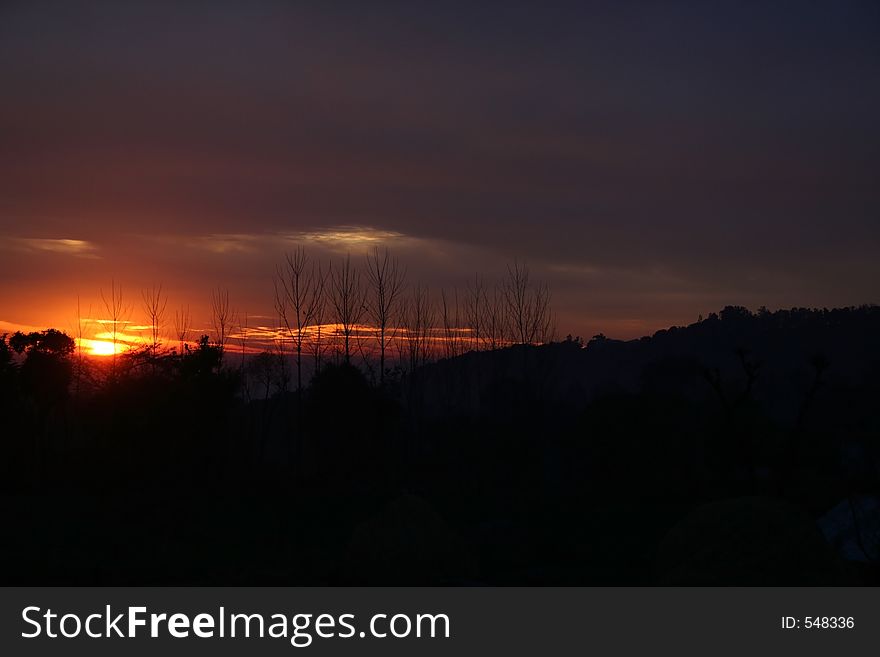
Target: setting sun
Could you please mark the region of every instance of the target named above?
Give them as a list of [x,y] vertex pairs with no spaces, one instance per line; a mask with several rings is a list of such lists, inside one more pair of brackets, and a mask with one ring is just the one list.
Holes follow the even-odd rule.
[[121,353],[124,349],[126,345],[122,343],[118,342],[114,345],[112,341],[89,339],[83,339],[78,341],[80,345],[87,354],[95,356],[110,356]]

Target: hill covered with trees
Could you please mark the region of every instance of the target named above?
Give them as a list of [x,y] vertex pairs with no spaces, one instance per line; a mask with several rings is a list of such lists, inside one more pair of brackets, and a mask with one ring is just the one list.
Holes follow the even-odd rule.
[[99,367],[78,357],[73,339],[55,330],[2,337],[0,344],[0,416],[3,422],[2,498],[6,518],[3,583],[152,584],[651,584],[843,584],[876,583],[878,550],[877,496],[880,461],[880,342],[880,309],[868,306],[830,310],[749,311],[732,306],[695,323],[631,341],[573,338],[541,345],[523,344],[419,359],[407,368],[381,366],[382,377],[346,358],[332,360],[305,376],[301,388],[284,383],[289,362],[267,352],[238,361],[207,336],[180,351],[139,350]]

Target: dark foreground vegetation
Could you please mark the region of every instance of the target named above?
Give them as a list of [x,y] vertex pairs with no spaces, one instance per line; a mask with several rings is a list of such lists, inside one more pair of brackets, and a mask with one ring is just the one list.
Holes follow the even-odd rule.
[[323,366],[300,391],[288,384],[284,365],[268,353],[240,363],[206,339],[181,353],[146,350],[84,375],[70,339],[58,332],[8,336],[0,344],[0,416],[2,420],[2,584],[877,584],[880,442],[880,308],[759,312],[730,308],[692,325],[627,343],[597,338],[468,353],[400,373],[392,368],[372,378],[344,360]]

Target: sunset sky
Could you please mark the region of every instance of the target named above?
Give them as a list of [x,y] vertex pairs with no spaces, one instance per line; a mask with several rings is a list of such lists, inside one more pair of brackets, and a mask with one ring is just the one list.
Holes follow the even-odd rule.
[[302,242],[316,255],[361,255],[371,245],[387,245],[407,265],[409,280],[433,287],[463,285],[476,272],[499,277],[514,258],[528,261],[535,275],[551,284],[560,333],[634,337],[735,304],[752,307],[833,306],[880,302],[880,6],[877,2],[738,2],[351,2],[2,2],[0,19],[0,333],[15,326],[72,328],[79,294],[83,313],[100,318],[99,291],[115,281],[136,306],[140,289],[161,282],[170,295],[169,309],[189,303],[199,326],[206,326],[212,287],[228,286],[232,305],[258,322],[272,322],[272,272],[285,251]]

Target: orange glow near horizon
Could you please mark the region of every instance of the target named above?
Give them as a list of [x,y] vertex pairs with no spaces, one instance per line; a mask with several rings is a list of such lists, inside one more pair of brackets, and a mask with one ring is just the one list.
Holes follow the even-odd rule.
[[82,338],[76,340],[78,347],[82,348],[87,355],[96,356],[111,356],[115,354],[119,354],[129,349],[129,345],[119,342],[114,344],[112,341],[91,339]]
[[[150,345],[150,338],[141,334],[150,327],[142,326],[127,326],[119,330],[114,340],[112,331],[103,330],[94,331],[95,325],[102,329],[108,320],[88,319],[91,330],[82,337],[74,337],[77,351],[85,356],[103,358],[134,353]],[[258,326],[240,327],[228,335],[224,348],[227,353],[255,355],[266,351],[292,354],[296,334],[280,326]],[[419,340],[436,356],[446,352],[445,342],[455,341],[457,353],[482,348],[470,335],[472,329],[465,327],[446,327],[434,326],[425,329],[422,335],[413,337],[405,327],[389,327],[387,334],[387,349],[396,349],[401,344]],[[323,351],[340,350],[344,340],[344,326],[329,322],[302,328],[306,351],[310,350],[316,339],[321,341]],[[361,353],[377,354],[377,328],[366,324],[356,324],[349,328],[354,351]],[[159,352],[183,350],[182,341],[165,336],[159,338]],[[0,334],[22,330],[26,332],[44,330],[43,328],[19,325],[3,322],[0,326]],[[195,329],[184,343],[191,346],[197,343],[195,336],[210,335],[210,330]],[[499,338],[494,344],[502,346],[510,343]],[[73,337],[75,328],[64,331]]]

